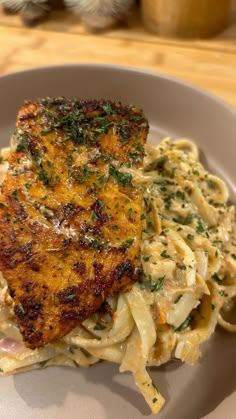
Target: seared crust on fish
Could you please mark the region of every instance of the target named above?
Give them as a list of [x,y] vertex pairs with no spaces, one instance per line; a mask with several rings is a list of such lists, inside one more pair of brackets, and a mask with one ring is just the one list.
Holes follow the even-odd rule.
[[120,292],[126,292],[140,276],[141,264],[140,256],[142,207],[142,191],[136,187],[129,169],[137,169],[142,166],[144,144],[148,133],[148,123],[140,110],[132,106],[124,107],[119,103],[107,101],[81,101],[62,98],[48,98],[34,102],[27,102],[19,111],[16,129],[12,142],[13,150],[9,159],[9,165],[0,196],[0,270],[7,281],[18,325],[26,345],[31,348],[39,347],[62,337],[100,308],[106,298]]

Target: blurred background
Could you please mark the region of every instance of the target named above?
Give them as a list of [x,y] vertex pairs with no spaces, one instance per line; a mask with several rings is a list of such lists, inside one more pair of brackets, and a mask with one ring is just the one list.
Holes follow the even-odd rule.
[[137,67],[171,75],[190,82],[216,94],[232,105],[236,106],[236,34],[236,0],[127,0],[123,1],[99,0],[0,0],[0,75],[40,66],[77,63],[107,63]]

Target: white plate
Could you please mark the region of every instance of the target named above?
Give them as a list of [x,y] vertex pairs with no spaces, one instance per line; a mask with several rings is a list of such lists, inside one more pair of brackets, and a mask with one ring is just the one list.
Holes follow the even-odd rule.
[[[150,141],[158,141],[162,135],[184,136],[195,140],[201,149],[204,162],[216,173],[221,175],[229,184],[233,201],[235,196],[236,184],[235,158],[236,152],[236,111],[219,100],[208,94],[179,81],[159,75],[131,69],[108,66],[74,65],[38,69],[0,77],[0,146],[8,145],[10,136],[13,130],[17,111],[25,100],[40,97],[61,95],[86,99],[103,99],[121,100],[124,104],[133,103],[142,108],[149,119],[151,128]],[[40,419],[77,419],[137,419],[149,415],[149,410],[134,384],[131,374],[119,374],[118,366],[104,362],[86,369],[71,369],[63,367],[53,367],[39,371],[34,371],[11,377],[0,377],[0,419]],[[206,416],[210,419],[235,418],[235,413],[233,408],[236,404],[236,365],[235,358],[236,336],[218,331],[213,338],[204,348],[204,355],[199,363],[193,367],[172,362],[158,369],[152,369],[151,374],[167,401],[159,419],[199,419]]]

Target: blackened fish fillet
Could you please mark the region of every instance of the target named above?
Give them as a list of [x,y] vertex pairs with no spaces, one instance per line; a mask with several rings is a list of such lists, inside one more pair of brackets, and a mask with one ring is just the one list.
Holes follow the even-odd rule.
[[142,165],[143,149],[148,130],[148,123],[140,110],[132,106],[125,107],[118,103],[107,101],[81,101],[62,98],[48,98],[34,102],[27,102],[19,111],[14,139],[15,149],[9,159],[9,168],[3,184],[0,199],[0,269],[8,283],[10,294],[13,299],[16,319],[26,345],[31,348],[42,346],[63,336],[97,310],[108,296],[127,291],[139,277],[141,264],[140,255],[142,204],[142,192],[134,186],[132,176],[126,168],[138,168]]

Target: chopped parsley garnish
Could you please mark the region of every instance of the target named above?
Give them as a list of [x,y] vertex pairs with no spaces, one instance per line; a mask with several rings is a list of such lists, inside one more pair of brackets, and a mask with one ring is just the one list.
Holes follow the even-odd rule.
[[134,239],[132,238],[127,239],[125,242],[122,243],[122,247],[126,249],[127,249],[131,246],[134,241]]
[[39,155],[38,155],[34,157],[34,160],[37,167],[40,168],[41,166],[42,161],[42,157]]
[[185,201],[186,199],[185,193],[183,191],[179,190],[177,190],[176,193],[176,197],[182,199],[180,200]]
[[221,284],[223,280],[216,274],[218,273],[215,273],[212,275],[212,279],[219,284]]
[[190,234],[187,234],[187,239],[189,240],[193,240],[194,239],[194,235]]
[[99,323],[97,323],[94,327],[93,329],[96,331],[100,331],[106,329],[106,326]]
[[100,199],[98,199],[97,202],[101,207],[104,207],[105,205],[105,203]]
[[233,254],[232,252],[231,257],[236,260],[236,254]]
[[143,156],[144,154],[144,146],[139,142],[135,142],[132,144],[135,149],[139,151]]
[[162,179],[164,180],[158,180],[154,181],[154,184],[160,185],[161,187],[170,186],[168,185],[173,186],[176,185],[174,184],[176,183],[167,179]]
[[174,304],[177,304],[179,302],[183,295],[181,294],[179,295],[178,295],[174,301]]
[[46,186],[48,186],[52,177],[51,173],[50,176],[42,166],[38,173],[38,179]]
[[153,381],[152,380],[152,385],[155,390],[159,393],[159,391],[157,387]]
[[94,211],[92,211],[90,217],[92,221],[96,221],[98,218],[98,217]]
[[165,280],[166,275],[163,275],[165,276],[159,278],[157,282],[150,282],[149,287],[151,292],[158,291],[163,287]]
[[132,175],[129,173],[125,173],[121,172],[114,167],[115,166],[110,166],[109,169],[109,175],[113,177],[117,182],[119,184],[122,186],[133,186],[132,181]]
[[143,260],[144,262],[148,262],[150,260],[151,256],[143,256]]
[[24,150],[29,151],[29,140],[26,132],[25,132],[22,134],[16,133],[17,142],[18,142],[16,149],[17,152],[20,152]]
[[72,155],[68,155],[66,158],[66,163],[69,167],[70,166],[73,164],[73,156]]
[[102,175],[97,178],[97,182],[100,184],[104,182],[104,179],[105,177],[106,176]]
[[158,158],[151,162],[144,170],[147,171],[152,171],[154,170],[163,171],[164,167],[168,160],[168,158],[165,154],[164,156]]
[[[170,208],[175,197],[175,193],[173,192],[169,192],[165,195],[164,200],[165,204],[165,208],[168,209]],[[162,187],[161,189],[163,189]]]
[[99,245],[99,242],[96,240],[92,240],[91,244],[92,242],[92,248],[94,249],[98,249]]
[[216,189],[217,185],[216,182],[212,181],[213,180],[209,180],[208,179],[207,184],[210,189]]
[[134,161],[134,162],[138,162],[139,161],[141,156],[140,153],[136,152],[133,152],[129,151],[128,153],[128,157]]
[[198,224],[196,230],[198,233],[203,233],[205,230],[201,221],[199,220],[198,219]]
[[78,346],[74,344],[72,345],[70,345],[69,350],[70,353],[74,354],[75,352],[78,348]]
[[12,197],[14,197],[15,201],[18,201],[17,190],[15,189],[11,194]]
[[93,134],[97,135],[106,134],[109,132],[110,123],[107,119],[107,118],[100,117],[96,117],[95,120],[99,125],[99,127],[95,127],[93,130]]
[[109,103],[105,105],[104,104],[103,109],[106,113],[107,114],[109,115],[112,114],[113,111],[111,106]]
[[166,250],[163,250],[160,255],[160,256],[164,258],[168,258],[171,256],[168,255]]
[[94,172],[90,170],[87,164],[82,165],[84,166],[78,166],[74,168],[74,170],[69,169],[68,172],[68,176],[73,178],[74,179],[76,183],[81,184],[86,183],[90,177]]
[[193,316],[191,315],[189,315],[182,324],[178,327],[174,329],[176,333],[177,332],[180,332],[186,329],[190,324],[193,319]]
[[[140,282],[140,288],[146,290],[144,289],[148,289],[151,292],[156,292],[160,290],[163,287],[165,280],[166,275],[165,275],[162,277],[158,278],[158,280],[154,282],[152,279],[151,275],[148,275],[148,279],[143,281],[144,282]],[[144,277],[146,276],[145,274]]]
[[190,225],[192,223],[194,216],[194,214],[192,213],[188,213],[186,217],[178,216],[180,217],[174,218],[173,217],[173,221],[174,221],[179,224],[186,225]]
[[43,130],[39,133],[43,136],[44,136],[52,132],[52,128],[50,128],[52,127],[48,128],[44,130]]
[[145,209],[148,209],[149,207],[149,200],[145,197],[143,198]]

